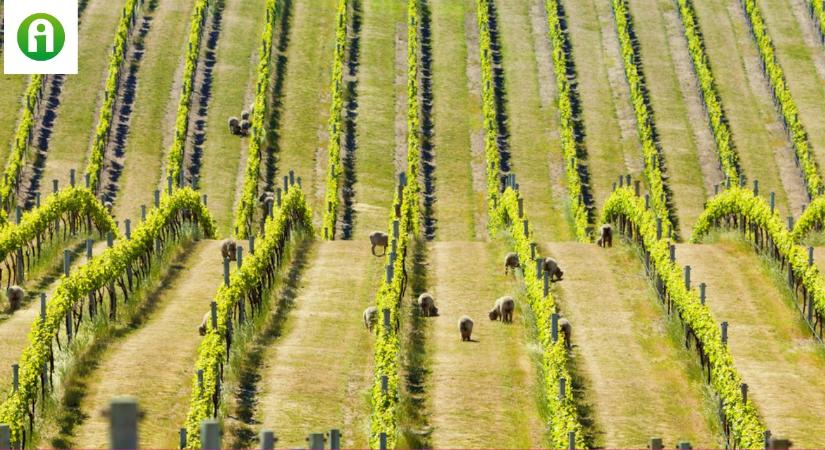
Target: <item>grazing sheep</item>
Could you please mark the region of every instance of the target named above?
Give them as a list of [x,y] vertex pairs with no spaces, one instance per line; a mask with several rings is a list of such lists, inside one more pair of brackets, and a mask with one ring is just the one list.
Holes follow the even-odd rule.
[[198,329],[200,336],[205,336],[206,334],[207,329],[209,322],[210,324],[211,316],[211,311],[207,311],[204,315],[201,323]]
[[549,278],[551,282],[557,281],[561,281],[563,278],[563,272],[558,265],[557,261],[552,258],[545,258],[543,265],[543,270],[549,274]]
[[233,116],[228,119],[228,124],[229,130],[231,134],[236,135],[240,134],[241,128],[241,123],[238,118]]
[[221,249],[221,255],[224,260],[228,258],[231,261],[236,261],[237,255],[237,243],[233,240],[228,239],[222,242]]
[[14,285],[7,289],[7,296],[9,303],[9,312],[13,312],[20,308],[25,296],[25,292],[24,289],[16,285]]
[[491,320],[500,320],[503,322],[508,323],[512,322],[513,313],[515,308],[515,303],[513,298],[509,296],[505,296],[496,300],[494,308],[489,311],[488,315]]
[[244,110],[241,115],[241,119],[244,120],[249,120],[250,114],[251,113],[247,110]]
[[258,199],[260,204],[266,204],[270,199],[274,199],[276,197],[275,196],[274,192],[268,191],[264,191],[259,195]]
[[242,120],[240,123],[240,133],[243,137],[249,134],[249,130],[251,126],[251,123],[247,120]]
[[571,336],[572,331],[572,327],[569,321],[564,318],[560,318],[558,322],[559,329],[563,335],[566,345],[568,349],[572,347]]
[[504,261],[505,271],[505,276],[511,269],[515,273],[515,268],[520,268],[520,263],[518,254],[514,253],[508,253],[505,257],[505,263]]
[[418,299],[418,305],[421,309],[422,315],[426,317],[431,317],[437,315],[437,310],[435,306],[434,298],[428,293],[422,293]]
[[462,316],[459,320],[459,329],[461,336],[462,341],[471,341],[471,336],[473,328],[473,322],[470,318],[466,316]]
[[376,307],[372,306],[366,308],[363,314],[364,323],[369,332],[372,332],[377,320],[378,315],[378,311]]
[[612,228],[610,224],[606,224],[601,226],[601,235],[598,240],[597,243],[599,246],[604,248],[608,247],[612,247]]
[[[387,234],[379,231],[375,231],[369,234],[369,238],[371,245],[371,251],[374,256],[385,256],[387,248],[389,244],[389,238]],[[383,247],[383,254],[379,255],[375,253],[375,247]]]
[[105,201],[103,205],[104,205],[105,208],[109,215],[112,215],[113,207],[113,205],[111,201]]

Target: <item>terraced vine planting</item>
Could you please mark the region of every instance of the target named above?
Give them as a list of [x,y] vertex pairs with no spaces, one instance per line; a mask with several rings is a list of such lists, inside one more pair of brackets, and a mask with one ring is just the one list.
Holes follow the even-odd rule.
[[[819,0],[140,0],[80,0],[78,75],[3,75],[0,79],[0,301],[0,448],[455,448],[812,448],[825,446],[825,274],[822,253],[825,206],[822,184],[825,9]],[[127,437],[113,422],[137,420]],[[514,299],[513,320],[506,314],[504,296]]]

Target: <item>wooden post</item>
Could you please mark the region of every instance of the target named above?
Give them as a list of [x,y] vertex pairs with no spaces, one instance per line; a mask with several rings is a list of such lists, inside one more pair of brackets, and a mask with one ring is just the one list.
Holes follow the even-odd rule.
[[543,294],[545,298],[549,295],[550,281],[550,275],[547,271],[543,271]]
[[35,204],[36,208],[40,208],[41,204],[41,194],[40,192],[36,192],[35,197]]
[[13,390],[14,392],[18,391],[19,387],[19,364],[13,362],[12,366]]
[[187,430],[185,427],[181,427],[179,431],[179,447],[180,449],[184,449],[186,448],[187,438]]
[[323,433],[310,433],[307,439],[309,450],[324,450],[324,443],[325,439]]
[[213,419],[208,419],[201,422],[200,432],[201,436],[201,450],[219,450],[222,448],[221,443],[221,435],[218,421]]
[[677,448],[679,450],[692,450],[692,446],[691,446],[690,442],[684,441],[678,443]]
[[651,450],[663,450],[663,445],[662,438],[650,438],[649,444],[648,448]]
[[262,430],[259,435],[259,439],[260,445],[261,450],[273,450],[275,445],[276,439],[273,432],[269,430]]
[[336,429],[331,429],[329,433],[330,441],[330,450],[340,450],[341,446],[341,438],[342,436],[340,430]]
[[638,197],[640,196],[640,180],[635,180],[634,183],[634,188],[635,196]]
[[755,179],[753,182],[753,192],[754,196],[757,196],[759,193],[759,184],[758,180]]
[[702,282],[699,286],[700,290],[700,300],[702,305],[705,305],[706,299],[706,283]]
[[535,259],[536,265],[536,279],[540,279],[542,275],[543,269],[543,265],[544,261],[543,258],[537,258]]
[[90,174],[86,173],[84,177],[85,179],[85,187],[88,189],[92,188],[91,187],[91,185]]
[[204,382],[204,374],[203,369],[197,369],[196,375],[197,377],[199,392],[203,392]]
[[22,217],[22,211],[20,207],[16,205],[15,210],[15,223],[19,225]]
[[110,425],[110,448],[118,450],[136,449],[139,448],[138,437],[138,420],[139,416],[137,400],[131,397],[119,397],[111,400],[109,413]]
[[255,238],[254,236],[250,236],[248,242],[250,255],[255,253]]
[[155,208],[158,208],[160,205],[160,190],[155,190],[154,193],[154,204]]
[[741,383],[740,386],[741,393],[743,398],[743,403],[747,405],[748,397],[748,385],[745,383]]
[[73,321],[72,312],[70,309],[66,314],[66,330],[68,343],[71,343],[73,335]]
[[722,337],[721,337],[723,345],[727,345],[728,337],[728,322],[724,320],[721,324],[721,329]]
[[207,194],[203,194],[202,199],[202,203],[203,201],[204,206],[208,206],[208,196]]
[[765,430],[763,435],[764,439],[764,448],[767,449],[769,448],[770,444],[771,437],[771,433],[770,430]]
[[618,178],[618,187],[620,188],[624,186],[624,177],[623,175],[619,175]]
[[788,229],[790,232],[793,228],[793,218],[792,216],[788,216],[787,220],[788,224]]
[[381,387],[382,393],[386,395],[388,391],[388,378],[386,375],[382,375],[381,378]]
[[53,187],[53,193],[57,193],[59,189],[59,182],[57,179],[53,179],[52,181]]
[[690,291],[691,287],[691,267],[687,264],[684,268],[684,281],[686,290]]
[[631,176],[630,174],[626,174],[625,177],[625,183],[627,187],[630,187],[631,183]]
[[551,334],[552,342],[555,343],[558,341],[558,324],[559,316],[556,312],[551,315]]
[[45,321],[46,315],[46,294],[41,292],[40,297],[40,303],[41,309],[40,313],[42,322],[43,321]]
[[388,284],[392,281],[394,274],[394,267],[391,263],[386,266],[386,277],[385,279]]
[[68,250],[64,250],[63,269],[64,275],[68,277],[70,272],[71,256],[71,252]]
[[645,210],[650,209],[650,198],[649,194],[645,194]]
[[381,432],[379,436],[379,450],[387,450],[387,435],[385,432]]
[[775,210],[775,192],[770,192],[769,199],[770,205],[771,215],[773,215]]
[[86,242],[86,253],[87,259],[91,260],[93,257],[93,240],[91,239],[87,239]]
[[656,217],[656,232],[657,240],[661,240],[662,236],[662,220],[660,217]]
[[240,269],[243,263],[243,247],[238,245],[237,247],[236,245],[236,256],[237,268]]
[[575,431],[569,431],[568,434],[568,450],[575,450],[576,447],[575,442]]
[[9,426],[4,424],[0,424],[0,450],[11,450],[10,435],[10,430]]
[[124,223],[125,223],[125,232],[126,238],[127,240],[131,240],[131,220],[127,218]]
[[529,223],[527,219],[526,219],[524,220],[523,221],[523,235],[527,238],[529,238]]
[[17,249],[16,254],[16,262],[18,270],[16,275],[17,284],[22,286],[24,282],[25,268],[23,251],[22,247]]
[[109,248],[113,247],[114,241],[114,234],[110,231],[111,232],[107,232],[107,247]]
[[676,258],[675,253],[675,249],[676,251],[675,245],[671,244],[669,248],[670,254],[670,260],[671,262],[675,262]]
[[72,168],[70,171],[69,176],[70,174],[70,185],[71,187],[75,187],[76,180],[75,182],[76,174],[76,169]]
[[524,205],[523,198],[518,198],[517,202],[518,204],[518,217],[521,218],[523,217],[524,213]]
[[383,316],[383,321],[385,329],[388,333],[390,330],[390,310],[386,308],[384,308],[383,310],[382,308]]
[[559,389],[558,396],[559,400],[563,400],[565,398],[566,394],[566,379],[562,376],[559,380]]
[[171,176],[167,176],[167,192],[170,196],[171,195],[173,187],[173,181]]
[[808,250],[808,267],[813,266],[814,262],[814,247],[810,246],[809,246],[807,250]]
[[217,304],[214,300],[210,302],[211,322],[211,324],[213,329],[217,330]]
[[292,186],[295,184],[295,175],[294,170],[289,170],[289,185]]
[[535,260],[536,258],[536,253],[537,245],[535,242],[531,242],[530,244],[531,252],[531,259]]
[[283,191],[285,194],[288,193],[289,187],[289,180],[287,175],[284,175],[283,178]]
[[224,282],[226,286],[229,286],[230,282],[230,261],[228,257],[225,257],[223,263]]
[[398,239],[400,235],[400,223],[398,219],[393,220],[393,239]]

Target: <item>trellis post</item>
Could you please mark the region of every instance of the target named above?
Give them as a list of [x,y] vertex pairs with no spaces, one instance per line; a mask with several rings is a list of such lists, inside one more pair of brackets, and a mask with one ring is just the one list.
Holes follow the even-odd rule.
[[110,448],[123,450],[139,448],[138,439],[138,422],[139,414],[137,400],[131,397],[120,397],[113,399],[110,403],[109,417],[110,421]]

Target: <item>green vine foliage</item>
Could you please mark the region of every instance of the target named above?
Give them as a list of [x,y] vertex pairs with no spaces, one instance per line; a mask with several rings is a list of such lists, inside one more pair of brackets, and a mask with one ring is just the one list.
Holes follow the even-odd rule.
[[0,180],[0,221],[0,225],[6,223],[8,216],[7,211],[12,209],[15,203],[20,176],[25,163],[25,156],[33,139],[33,134],[35,126],[35,117],[43,96],[45,77],[41,75],[32,75],[24,97],[24,103],[21,115],[13,141],[11,150],[4,174],[4,178]]
[[670,208],[669,199],[669,191],[663,176],[664,160],[656,141],[653,112],[648,104],[644,78],[634,43],[633,36],[633,26],[627,0],[611,0],[613,8],[613,15],[616,23],[621,53],[627,81],[630,88],[631,101],[636,117],[637,131],[642,148],[644,163],[644,177],[647,182],[650,195],[650,203],[656,214],[675,229],[677,222],[675,212]]
[[[282,204],[266,222],[262,239],[256,245],[255,253],[244,258],[242,266],[230,278],[229,284],[220,287],[215,298],[217,309],[217,329],[209,324],[206,335],[199,346],[196,368],[203,370],[203,386],[201,387],[197,376],[193,377],[192,389],[186,423],[187,435],[187,448],[201,448],[200,435],[200,425],[202,421],[217,414],[215,400],[219,398],[223,361],[227,360],[227,349],[231,343],[232,329],[241,328],[240,309],[246,310],[246,302],[252,309],[261,302],[273,283],[278,269],[283,266],[286,250],[292,234],[297,233],[312,235],[312,213],[300,188],[296,185],[291,187],[283,199]],[[234,319],[235,325],[231,326]]]
[[819,33],[821,41],[825,44],[825,4],[820,0],[808,0],[807,2],[809,13]]
[[[530,231],[525,232],[522,220],[527,220],[526,216],[518,217],[518,206],[519,194],[509,186],[503,192],[499,190],[500,165],[501,161],[497,143],[498,130],[491,46],[492,42],[489,25],[491,0],[477,0],[477,21],[479,28],[483,110],[484,120],[488,202],[490,221],[488,225],[492,234],[506,232],[512,237],[521,261],[531,261]],[[577,447],[584,447],[584,437],[571,390],[567,390],[564,399],[550,393],[558,392],[561,378],[571,380],[567,367],[568,357],[562,337],[553,344],[551,334],[551,317],[555,310],[555,303],[551,294],[544,296],[543,281],[537,278],[535,264],[524,264],[524,281],[530,305],[536,318],[539,337],[542,348],[542,376],[548,404],[551,445],[560,449],[568,446],[568,432],[575,432]]]
[[239,238],[245,239],[251,235],[260,175],[261,159],[267,133],[266,126],[267,109],[269,93],[271,66],[271,54],[276,25],[281,13],[281,3],[276,0],[267,0],[265,12],[266,20],[259,50],[259,56],[256,85],[256,93],[251,113],[251,134],[248,151],[247,163],[241,196],[235,216],[235,231]]
[[709,59],[706,53],[704,42],[692,0],[676,0],[684,34],[687,41],[693,69],[699,85],[704,106],[716,146],[723,174],[728,179],[737,181],[740,179],[741,169],[739,163],[739,157],[734,145],[733,138],[711,68]]
[[793,230],[789,232],[776,212],[771,212],[769,204],[764,198],[755,195],[748,189],[735,187],[725,191],[708,202],[706,209],[695,225],[693,241],[698,243],[711,229],[725,225],[734,226],[755,244],[756,248],[764,251],[780,264],[783,270],[789,270],[791,288],[796,292],[801,290],[805,300],[811,300],[822,334],[822,319],[825,315],[825,281],[816,265],[809,265],[807,249],[797,243],[811,230],[821,228],[822,219],[825,214],[825,197],[817,198],[800,218]]
[[[397,440],[398,423],[397,410],[399,398],[400,342],[398,332],[400,325],[400,306],[407,282],[406,259],[411,242],[415,236],[420,236],[420,201],[421,189],[419,180],[420,158],[420,99],[418,93],[419,72],[418,63],[420,39],[419,4],[417,0],[408,0],[407,6],[408,48],[408,77],[407,81],[408,95],[407,123],[408,127],[407,141],[408,145],[407,174],[396,192],[388,229],[389,236],[393,237],[395,252],[387,253],[387,265],[392,267],[391,279],[382,282],[376,297],[376,306],[380,312],[385,310],[389,311],[390,327],[383,326],[383,313],[379,314],[379,319],[374,346],[374,378],[371,399],[372,408],[370,442],[371,448],[380,448],[380,433],[387,433],[387,448],[394,448]],[[383,391],[382,376],[387,376],[387,392]],[[394,234],[394,224],[397,220],[399,229],[398,238]]]
[[197,0],[190,21],[190,29],[188,41],[188,48],[185,59],[184,73],[182,77],[183,83],[176,116],[174,141],[168,155],[167,168],[167,174],[173,179],[177,186],[181,185],[181,174],[183,170],[185,148],[188,134],[189,120],[191,109],[191,99],[194,89],[195,77],[199,60],[200,48],[210,4],[210,0]]
[[[12,271],[24,270],[27,261],[31,264],[29,255],[40,256],[40,244],[60,233],[58,224],[63,223],[64,234],[85,224],[91,224],[102,235],[108,232],[117,233],[116,224],[103,205],[98,201],[90,190],[77,187],[70,187],[47,197],[41,206],[23,214],[19,224],[11,224],[0,229],[0,261],[6,261]],[[22,258],[24,267],[18,267],[17,252],[25,252],[28,257]]]
[[152,210],[141,225],[135,229],[129,240],[119,240],[111,247],[85,265],[73,271],[68,277],[64,275],[48,303],[45,320],[35,321],[29,334],[29,344],[20,357],[19,390],[8,393],[6,399],[0,406],[0,422],[10,425],[12,442],[22,442],[28,417],[33,422],[38,390],[42,374],[49,369],[49,362],[53,357],[52,347],[68,314],[83,306],[90,296],[102,300],[104,292],[108,292],[111,299],[116,299],[116,286],[120,286],[125,297],[132,286],[131,269],[136,268],[135,276],[145,273],[158,246],[180,234],[187,222],[198,226],[207,238],[213,238],[216,230],[213,219],[195,191],[185,188],[163,197],[159,208]]
[[104,98],[99,114],[97,127],[93,141],[89,161],[86,172],[89,176],[89,183],[92,190],[96,191],[99,184],[104,161],[104,154],[109,141],[118,93],[120,86],[120,78],[126,62],[126,56],[128,49],[130,34],[136,22],[137,12],[144,0],[128,0],[122,10],[109,63],[108,74],[104,89]]
[[561,148],[565,163],[567,186],[576,236],[579,241],[589,241],[588,228],[591,224],[591,212],[585,202],[584,182],[581,171],[586,170],[579,160],[580,147],[576,138],[577,134],[574,111],[574,93],[568,73],[573,72],[572,57],[565,49],[570,45],[562,28],[559,15],[560,6],[560,0],[546,0],[545,6],[547,11],[549,34],[552,50],[553,63],[556,81],[558,106],[560,119],[560,132]]
[[341,145],[343,130],[342,117],[344,106],[344,67],[346,55],[347,37],[348,0],[339,0],[337,12],[336,43],[333,59],[330,114],[328,126],[329,137],[328,150],[328,163],[329,167],[326,177],[325,201],[326,205],[323,220],[323,235],[325,239],[332,240],[335,236],[339,204],[340,178],[343,172],[341,161]]
[[[744,402],[740,388],[742,380],[735,368],[731,354],[721,340],[721,331],[707,306],[702,304],[696,291],[687,289],[684,282],[682,268],[670,260],[669,240],[657,238],[656,212],[645,208],[645,201],[636,195],[631,188],[625,187],[616,190],[608,199],[603,207],[602,218],[604,222],[615,223],[640,247],[645,255],[645,261],[649,261],[648,272],[660,282],[662,296],[674,306],[679,316],[705,355],[703,363],[709,370],[709,382],[721,399],[722,412],[728,423],[730,436],[733,440],[735,448],[751,448],[764,446],[763,435],[765,428],[752,401]],[[695,240],[704,233],[709,222],[713,211],[723,209],[724,197],[738,190],[731,190],[710,201],[705,215],[701,217],[693,235]]]
[[794,148],[798,164],[801,170],[809,196],[813,198],[821,194],[824,187],[822,179],[811,149],[807,134],[799,118],[798,109],[793,99],[782,69],[776,57],[775,48],[756,0],[740,0],[745,11],[752,36],[756,42],[762,62],[762,66],[771,86],[774,103],[782,119],[785,129]]

